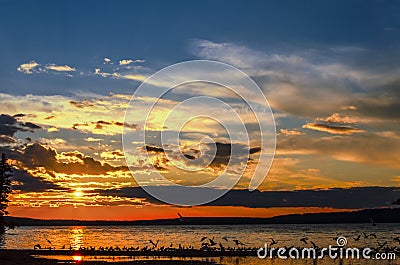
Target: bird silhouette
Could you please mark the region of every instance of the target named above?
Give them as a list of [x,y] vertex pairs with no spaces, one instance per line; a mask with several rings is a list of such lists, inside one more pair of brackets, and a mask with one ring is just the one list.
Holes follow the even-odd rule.
[[376,226],[376,224],[374,220],[370,217],[369,218],[371,222],[372,226]]
[[377,234],[372,233],[369,235],[369,237],[374,238],[378,237],[375,235]]
[[352,238],[356,241],[359,241],[361,237],[361,235],[356,236],[358,237]]
[[155,241],[157,242],[155,243],[151,240],[148,241],[153,245],[153,249],[157,248],[157,246],[159,242],[159,240]]
[[365,239],[368,239],[369,235],[368,235],[364,232],[362,233]]
[[387,245],[388,242],[387,241],[383,243],[382,244],[378,242],[377,243],[379,247],[378,249],[382,249],[385,245]]
[[228,242],[228,238],[225,236],[221,238],[226,241],[227,242]]
[[242,245],[246,245],[239,240],[235,239],[233,241],[236,245],[237,246]]
[[318,246],[312,241],[310,241],[310,243],[313,247],[314,248],[318,248]]
[[225,248],[220,242],[219,245],[221,251],[225,251]]
[[203,236],[205,237],[202,237],[200,241],[202,242],[203,241],[207,239],[209,237]]
[[309,243],[307,242],[308,238],[306,237],[302,238],[299,240],[305,244]]
[[277,244],[277,240],[276,242],[273,238],[270,238],[271,242],[270,246]]
[[211,240],[209,237],[210,246],[214,246],[218,244],[214,241],[214,236]]

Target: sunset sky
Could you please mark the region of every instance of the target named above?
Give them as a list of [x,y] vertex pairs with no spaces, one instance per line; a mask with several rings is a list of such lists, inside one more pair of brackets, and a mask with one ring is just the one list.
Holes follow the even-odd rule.
[[[400,3],[396,1],[283,1],[272,3],[233,1],[120,1],[115,3],[102,1],[7,1],[0,1],[0,56],[0,152],[6,153],[14,167],[14,188],[9,209],[11,215],[39,218],[134,220],[160,218],[176,218],[178,212],[185,216],[248,216],[263,217],[291,213],[314,212],[384,207],[400,197],[400,96]],[[125,111],[134,92],[146,78],[165,67],[180,62],[198,59],[214,60],[232,65],[246,73],[260,86],[272,109],[276,125],[276,153],[270,172],[259,188],[252,193],[247,190],[251,172],[258,161],[259,141],[251,139],[250,159],[245,172],[233,191],[206,206],[178,207],[159,202],[138,187],[125,161],[121,136],[123,127],[136,133],[140,126],[134,116],[124,121]],[[177,103],[194,95],[213,96],[232,104],[239,109],[249,131],[257,136],[253,116],[247,113],[234,96],[208,84],[198,84],[179,89],[162,99],[150,118],[149,143],[141,147],[164,176],[174,182],[185,185],[199,185],[213,179],[223,171],[231,154],[224,149],[230,142],[224,129],[217,122],[197,120],[187,124],[181,149],[189,157],[199,154],[199,139],[208,135],[217,143],[216,158],[203,172],[179,172],[167,158],[158,138],[162,127],[156,125]],[[133,174],[148,174],[151,170],[133,157]],[[198,107],[218,114],[221,109],[211,103]],[[139,109],[152,99],[143,97],[135,107]],[[160,185],[155,178],[152,186]]]

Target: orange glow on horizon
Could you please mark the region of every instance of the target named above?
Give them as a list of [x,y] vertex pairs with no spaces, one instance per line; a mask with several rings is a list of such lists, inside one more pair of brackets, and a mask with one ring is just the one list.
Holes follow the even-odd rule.
[[122,221],[169,219],[178,218],[178,211],[185,217],[253,217],[266,218],[280,215],[310,213],[328,212],[351,211],[347,209],[323,208],[319,207],[299,207],[265,208],[253,208],[226,206],[208,206],[186,207],[162,206],[141,207],[129,206],[110,206],[106,207],[90,206],[75,207],[70,206],[62,206],[55,208],[45,206],[33,208],[25,207],[9,207],[10,216],[21,217],[25,217],[41,219],[85,220],[99,220]]

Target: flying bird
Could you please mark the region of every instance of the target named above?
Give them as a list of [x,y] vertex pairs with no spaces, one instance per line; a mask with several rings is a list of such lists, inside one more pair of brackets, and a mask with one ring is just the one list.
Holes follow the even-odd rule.
[[361,237],[361,235],[356,236],[358,237],[352,238],[356,241],[359,241]]
[[226,241],[227,242],[228,242],[228,238],[225,236],[221,238]]
[[273,238],[270,238],[271,242],[270,246],[277,244],[277,240],[276,242]]
[[207,239],[209,237],[204,237],[206,236],[202,237],[200,241],[202,242],[203,241]]
[[369,218],[371,222],[372,226],[376,226],[376,224],[374,220],[370,217]]
[[246,245],[239,240],[235,239],[233,240],[237,246],[240,245]]
[[307,242],[308,238],[306,237],[302,238],[299,240],[305,244],[307,244]]
[[153,248],[156,248],[159,242],[159,240],[155,241],[157,242],[155,243],[151,240],[148,241],[153,245]]

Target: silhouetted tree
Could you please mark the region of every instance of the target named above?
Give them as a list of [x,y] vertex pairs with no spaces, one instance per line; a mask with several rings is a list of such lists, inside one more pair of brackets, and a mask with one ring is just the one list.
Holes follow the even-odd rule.
[[0,233],[5,231],[4,230],[4,216],[8,214],[7,208],[8,206],[9,201],[8,197],[12,190],[11,183],[12,172],[12,168],[10,164],[8,164],[6,156],[3,152],[2,154],[0,164]]

